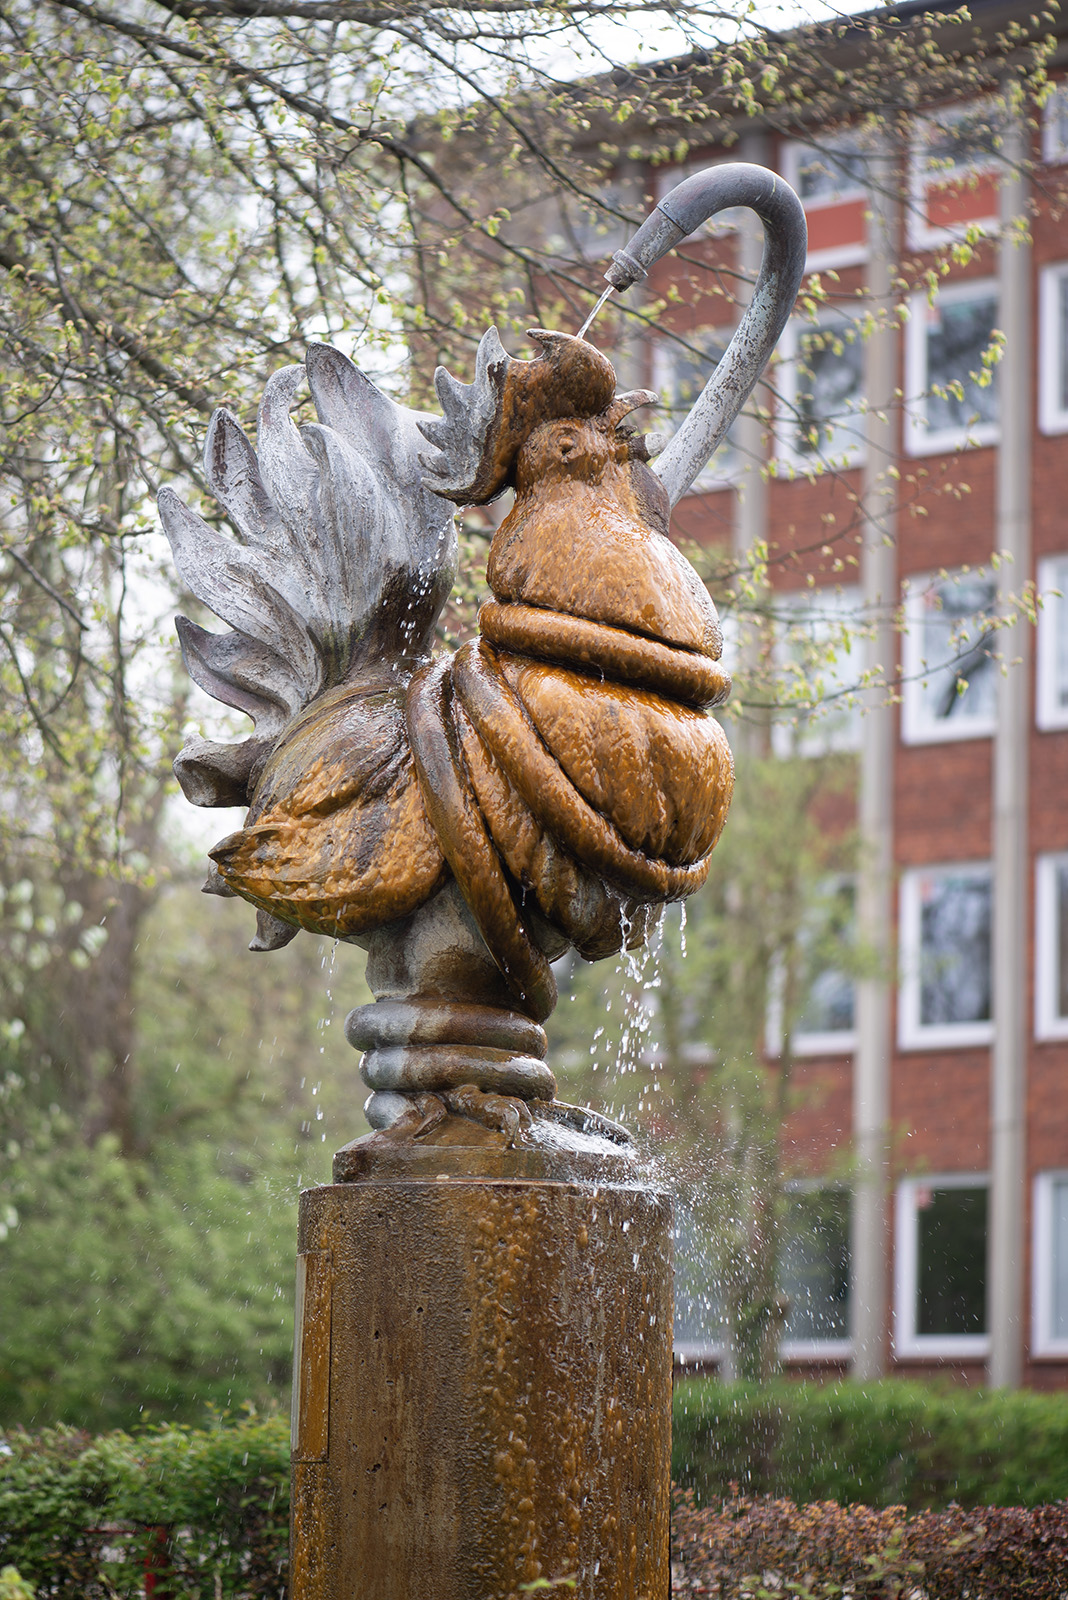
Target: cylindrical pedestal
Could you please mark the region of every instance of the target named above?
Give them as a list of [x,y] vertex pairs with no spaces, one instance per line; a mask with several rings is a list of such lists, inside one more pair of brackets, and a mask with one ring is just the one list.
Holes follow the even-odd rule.
[[301,1197],[297,1359],[294,1380],[292,1600],[517,1600],[535,1580],[575,1579],[557,1591],[584,1600],[667,1600],[669,1593],[670,1400],[672,1314],[669,1199],[637,1182],[593,1183],[514,1177],[419,1176],[415,1159],[410,1173],[392,1171],[308,1191]]

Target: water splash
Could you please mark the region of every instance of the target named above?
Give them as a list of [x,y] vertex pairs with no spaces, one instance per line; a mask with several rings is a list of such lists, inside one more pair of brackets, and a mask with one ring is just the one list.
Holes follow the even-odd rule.
[[584,339],[588,330],[608,299],[614,292],[614,286],[610,284],[602,294],[578,331],[576,338]]

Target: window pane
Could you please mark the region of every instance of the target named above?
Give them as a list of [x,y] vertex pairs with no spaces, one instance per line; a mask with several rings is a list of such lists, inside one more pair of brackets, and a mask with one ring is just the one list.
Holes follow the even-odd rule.
[[926,138],[928,167],[935,180],[947,181],[979,164],[986,164],[997,152],[1002,137],[999,122],[990,105],[978,105],[962,111],[951,112],[928,124]]
[[1056,980],[1057,984],[1056,995],[1057,1017],[1068,1018],[1068,862],[1058,862],[1055,871],[1055,896]]
[[866,179],[866,158],[858,146],[849,139],[839,143],[833,142],[818,151],[807,152],[800,158],[797,175],[799,196],[805,201],[834,199],[864,186]]
[[684,1209],[684,1201],[677,1202],[673,1233],[674,1249],[674,1344],[706,1349],[720,1342],[723,1336],[723,1323],[715,1257],[708,1229],[693,1210]]
[[[865,669],[864,607],[859,590],[816,590],[784,598],[777,651],[783,671],[784,711],[773,726],[773,747],[779,757],[821,755],[831,751],[859,749],[861,729],[859,704],[852,703]],[[791,710],[789,704],[803,698],[804,703]]]
[[798,365],[796,403],[795,451],[807,457],[831,454],[841,454],[862,444],[863,424],[860,410],[863,392],[863,344],[848,324],[833,323],[803,331],[798,338]]
[[926,336],[926,420],[930,432],[963,431],[977,424],[998,422],[997,368],[990,383],[981,387],[977,376],[983,372],[983,355],[989,346],[997,318],[997,297],[987,290],[974,298],[961,298],[941,302],[929,309]]
[[1068,559],[1055,559],[1043,565],[1042,585],[1044,590],[1040,626],[1043,634],[1052,629],[1054,644],[1046,660],[1050,661],[1054,678],[1051,693],[1052,705],[1059,710],[1068,709]]
[[603,198],[606,209],[596,208],[585,202],[566,204],[563,208],[563,218],[566,235],[576,254],[583,259],[600,260],[622,246],[633,231],[633,225],[612,213],[616,211],[626,211],[635,206],[636,196],[627,185],[611,182],[599,186],[598,192]]
[[1057,281],[1057,327],[1054,333],[1058,348],[1058,398],[1059,406],[1062,411],[1068,410],[1068,273],[1064,273]]
[[842,1189],[829,1189],[790,1195],[784,1220],[784,1235],[780,1266],[780,1286],[789,1303],[783,1337],[791,1341],[846,1339],[849,1333],[849,1194]]
[[1051,1309],[1052,1315],[1051,1337],[1060,1340],[1068,1339],[1068,1179],[1060,1179],[1053,1183],[1051,1200],[1052,1222],[1052,1260],[1050,1267],[1052,1278]]
[[974,719],[988,722],[996,712],[996,638],[986,619],[993,615],[996,598],[995,580],[971,574],[934,583],[923,594],[920,651],[925,676],[918,686],[925,720],[958,722]]
[[982,876],[949,873],[920,879],[921,923],[920,958],[920,1020],[923,1025],[939,1025],[990,1020],[991,1012],[990,942],[991,936],[991,885],[989,874]]
[[1044,108],[1044,120],[1047,133],[1048,159],[1060,161],[1068,150],[1068,97],[1063,86],[1054,90]]
[[919,1335],[983,1334],[987,1331],[986,1290],[987,1191],[985,1187],[920,1188],[916,1192],[917,1251],[918,1255],[916,1330]]
[[[701,330],[679,335],[686,345],[665,339],[660,348],[660,361],[662,365],[665,431],[670,437],[684,421],[705,387],[732,336],[732,330]],[[731,475],[737,468],[737,452],[733,426],[697,482],[719,480]]]
[[851,882],[842,882],[836,886],[814,918],[810,944],[809,978],[803,1006],[795,1030],[797,1036],[852,1031],[855,1024],[854,985],[852,977],[833,966],[835,955],[842,959],[842,947],[852,941],[855,916],[855,889]]

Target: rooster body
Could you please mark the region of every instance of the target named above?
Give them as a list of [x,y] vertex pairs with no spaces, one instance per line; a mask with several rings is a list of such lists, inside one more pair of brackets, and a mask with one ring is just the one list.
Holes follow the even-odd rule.
[[[734,771],[726,737],[708,711],[729,693],[715,609],[696,573],[668,538],[668,498],[625,416],[655,397],[643,391],[617,398],[610,363],[584,341],[534,330],[542,355],[514,363],[487,334],[471,387],[438,373],[444,419],[415,418],[387,400],[339,353],[317,346],[307,368],[321,422],[298,437],[287,417],[294,381],[265,404],[258,457],[230,419],[213,426],[207,461],[215,489],[231,514],[253,512],[265,560],[254,568],[224,553],[251,597],[226,594],[217,577],[222,539],[171,497],[162,502],[165,524],[190,587],[236,628],[217,636],[179,620],[187,662],[198,682],[267,724],[238,750],[196,742],[176,763],[185,791],[201,803],[229,804],[245,785],[246,823],[212,850],[215,890],[240,895],[260,910],[259,946],[282,945],[301,928],[359,942],[415,914],[453,879],[520,1012],[541,1022],[556,1000],[549,959],[569,942],[590,960],[642,941],[661,906],[701,885],[728,806]],[[510,484],[517,498],[492,541],[479,639],[434,662],[429,652],[433,624],[451,585],[455,547],[447,501],[488,501]],[[203,583],[203,548],[213,556],[214,584]],[[345,502],[345,478],[357,487],[356,506]]]

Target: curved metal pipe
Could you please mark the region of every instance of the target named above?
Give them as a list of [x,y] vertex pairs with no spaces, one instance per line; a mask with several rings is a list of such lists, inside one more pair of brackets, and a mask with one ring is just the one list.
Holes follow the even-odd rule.
[[759,379],[793,307],[806,264],[807,225],[800,199],[782,178],[764,167],[743,163],[727,163],[708,168],[682,181],[665,196],[623,249],[615,253],[605,279],[620,292],[645,277],[648,268],[716,213],[740,205],[756,212],[764,226],[765,240],[762,262],[753,297],[716,369],[687,417],[654,466],[674,506],[688,490],[722,440]]

